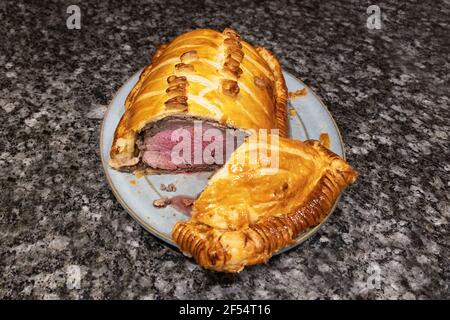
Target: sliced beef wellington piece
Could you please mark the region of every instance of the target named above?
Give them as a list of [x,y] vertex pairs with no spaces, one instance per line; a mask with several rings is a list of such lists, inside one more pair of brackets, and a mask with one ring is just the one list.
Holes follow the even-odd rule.
[[[278,129],[281,136],[287,136],[287,121],[286,112],[287,90],[278,60],[264,48],[254,47],[241,39],[235,31],[227,28],[222,32],[206,29],[195,30],[181,35],[157,50],[150,65],[143,70],[138,81],[125,101],[125,111],[115,131],[114,139],[110,151],[110,166],[115,169],[141,174],[210,170],[221,164],[209,161],[202,163],[176,163],[167,157],[176,145],[172,139],[172,132],[181,127],[192,131],[194,119],[203,121],[204,131],[213,128],[220,130],[231,129],[248,134],[251,130],[266,129]],[[173,122],[176,117],[181,122]],[[206,143],[201,148],[208,148]]]
[[[283,138],[271,137],[267,144],[254,141],[251,136],[231,156],[229,160],[210,180],[207,186],[194,203],[192,209],[192,218],[186,222],[178,222],[173,229],[173,238],[183,253],[194,257],[198,264],[208,269],[225,272],[240,272],[245,266],[266,262],[274,253],[291,244],[298,235],[306,230],[319,224],[328,214],[342,191],[356,180],[358,173],[345,161],[321,145],[319,141],[312,140],[304,142]],[[253,160],[259,154],[266,155]]]

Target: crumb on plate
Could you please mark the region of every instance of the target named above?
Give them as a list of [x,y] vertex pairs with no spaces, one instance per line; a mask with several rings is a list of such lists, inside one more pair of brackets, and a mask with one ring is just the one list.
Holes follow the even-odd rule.
[[307,87],[304,87],[302,88],[292,92],[289,92],[289,98],[292,100],[296,99],[298,97],[302,97],[306,96],[308,91]]
[[162,198],[154,200],[153,202],[153,206],[157,208],[163,208],[170,204],[171,202],[171,200],[167,197],[162,197]]

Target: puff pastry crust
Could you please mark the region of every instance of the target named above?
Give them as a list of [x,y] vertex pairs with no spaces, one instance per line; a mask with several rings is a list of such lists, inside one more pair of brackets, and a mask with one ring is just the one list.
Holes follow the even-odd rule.
[[191,220],[177,223],[173,230],[173,238],[183,253],[194,258],[203,268],[225,272],[239,272],[247,265],[264,263],[277,251],[290,244],[303,231],[320,223],[327,215],[344,188],[355,181],[358,173],[342,159],[321,145],[319,141],[310,140],[305,142],[281,138],[276,145],[271,138],[269,142],[269,153],[277,151],[279,156],[278,170],[268,166],[267,160],[259,160],[253,164],[249,160],[241,164],[243,159],[249,159],[250,153],[262,147],[260,143],[248,140],[235,151],[227,163],[210,179],[209,184],[194,203]]
[[138,134],[149,124],[170,116],[188,117],[215,121],[225,126],[243,130],[254,129],[280,129],[280,136],[287,136],[287,121],[286,112],[287,90],[278,60],[270,52],[263,48],[256,48],[241,39],[235,31],[227,28],[222,32],[206,29],[200,29],[182,34],[169,43],[158,48],[151,62],[142,72],[139,80],[128,96],[125,105],[125,112],[116,129],[110,153],[110,165],[114,168],[118,169],[124,166],[134,166],[137,162],[136,138]]

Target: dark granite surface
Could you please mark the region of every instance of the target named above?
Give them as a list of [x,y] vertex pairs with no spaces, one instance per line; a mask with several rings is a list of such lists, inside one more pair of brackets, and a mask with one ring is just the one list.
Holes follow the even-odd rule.
[[[243,2],[239,5],[220,1],[176,2],[154,1],[114,1],[100,3],[72,0],[68,1],[0,1],[0,8],[0,169],[0,298],[211,298],[273,298],[294,299],[337,298],[450,298],[449,229],[450,127],[449,94],[449,25],[450,5],[448,1],[375,2],[353,1]],[[129,216],[115,199],[103,175],[98,144],[101,119],[115,92],[131,75],[147,63],[156,46],[187,30],[202,27],[221,29],[231,25],[248,41],[266,46],[279,56],[284,67],[302,79],[324,99],[342,132],[348,159],[362,174],[357,184],[345,192],[335,213],[319,232],[302,246],[272,259],[268,264],[250,268],[237,275],[217,274],[205,271],[146,232]],[[382,13],[382,30],[369,30],[366,26],[367,6],[378,3]],[[67,6],[78,3],[82,12],[81,30],[66,29]]]

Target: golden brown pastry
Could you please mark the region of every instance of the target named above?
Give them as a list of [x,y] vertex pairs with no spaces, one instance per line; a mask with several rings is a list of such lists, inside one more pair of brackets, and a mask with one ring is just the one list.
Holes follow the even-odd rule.
[[271,157],[259,157],[253,164],[250,159],[263,148],[263,143],[250,138],[234,152],[228,162],[210,180],[207,186],[193,205],[192,218],[187,222],[178,222],[173,229],[173,238],[183,253],[193,257],[204,268],[225,272],[240,272],[245,266],[266,262],[275,252],[292,243],[295,237],[303,231],[320,223],[327,215],[344,188],[355,181],[358,174],[342,159],[321,145],[319,141],[310,140],[305,142],[269,136],[268,149]]
[[[116,129],[110,153],[110,165],[116,169],[144,173],[189,171],[194,168],[187,166],[181,168],[171,163],[167,155],[173,145],[167,142],[168,137],[177,128],[191,127],[194,119],[202,120],[207,128],[213,127],[222,129],[231,128],[246,132],[250,129],[279,129],[281,136],[287,136],[287,123],[286,110],[287,92],[280,66],[276,58],[264,48],[256,48],[241,39],[235,31],[227,28],[222,32],[205,29],[200,29],[182,34],[169,43],[160,47],[155,54],[150,65],[144,69],[138,82],[128,96],[125,105],[125,112]],[[200,165],[197,169],[208,169]]]

